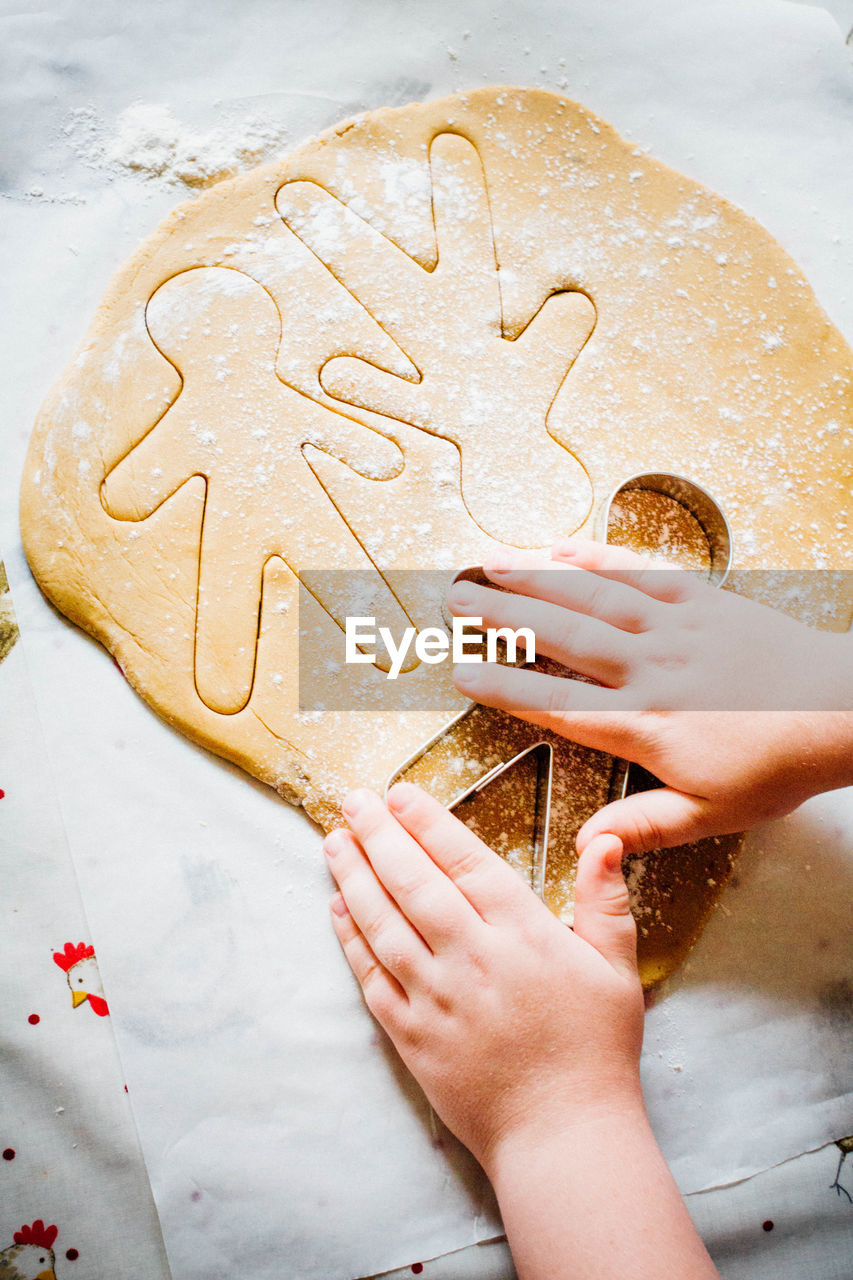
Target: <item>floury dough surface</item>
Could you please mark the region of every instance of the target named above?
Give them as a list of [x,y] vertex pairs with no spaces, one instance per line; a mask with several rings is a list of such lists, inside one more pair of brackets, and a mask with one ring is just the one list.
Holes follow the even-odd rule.
[[[295,616],[298,583],[325,569],[376,570],[369,611],[391,624],[441,622],[418,590],[407,599],[405,570],[476,565],[496,545],[545,545],[561,534],[592,530],[595,510],[624,477],[642,471],[675,471],[710,489],[733,525],[736,567],[840,568],[849,563],[849,422],[853,405],[853,358],[794,263],[762,228],[723,199],[643,154],[586,109],[548,92],[491,87],[440,101],[368,113],[308,143],[293,155],[217,185],[167,218],[112,282],[81,350],[41,410],[21,490],[26,553],[42,589],[61,610],[110,648],[132,685],[170,723],[331,824],[343,792],[355,783],[378,787],[463,704],[449,687],[449,664],[414,668],[393,685],[378,669],[364,675],[374,711],[298,711]],[[353,602],[318,590],[315,626],[322,644]],[[444,681],[447,704],[418,708],[418,691]]]

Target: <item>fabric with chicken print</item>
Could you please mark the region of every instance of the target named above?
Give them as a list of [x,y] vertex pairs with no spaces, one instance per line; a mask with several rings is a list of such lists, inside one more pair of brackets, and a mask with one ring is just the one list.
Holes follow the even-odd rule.
[[0,1251],[0,1280],[56,1280],[54,1244],[58,1234],[58,1228],[54,1225],[47,1226],[39,1219],[29,1225],[25,1225],[14,1233],[14,1244]]
[[81,942],[75,945],[66,941],[63,952],[54,953],[54,962],[65,971],[72,998],[72,1007],[76,1009],[84,1002],[88,1002],[94,1013],[102,1018],[110,1013],[104,996],[100,976],[95,957],[94,948]]

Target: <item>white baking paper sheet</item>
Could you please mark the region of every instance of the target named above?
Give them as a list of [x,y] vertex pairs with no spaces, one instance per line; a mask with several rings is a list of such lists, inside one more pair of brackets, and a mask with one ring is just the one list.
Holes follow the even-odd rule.
[[[16,494],[29,431],[39,403],[79,342],[111,273],[188,189],[156,168],[128,144],[128,107],[168,106],[182,146],[193,129],[201,150],[232,151],[246,123],[293,143],[355,110],[501,81],[561,89],[606,117],[637,144],[723,193],[761,220],[799,261],[834,322],[853,340],[853,71],[836,22],[826,12],[776,0],[610,0],[540,0],[530,7],[502,0],[337,0],[136,4],[71,0],[51,8],[11,4],[0,10],[1,104],[6,120],[3,182],[5,335],[0,352],[5,407],[0,475],[0,531],[58,794],[88,914],[175,1280],[221,1276],[345,1280],[459,1247],[500,1230],[489,1193],[472,1161],[439,1129],[367,1014],[327,925],[328,884],[317,830],[269,791],[176,736],[139,701],[104,652],[48,608],[29,577],[17,532]],[[752,836],[739,875],[690,963],[650,1012],[644,1071],[650,1111],[665,1151],[685,1191],[730,1182],[853,1130],[849,1030],[850,932],[844,910],[853,877],[851,797],[837,793]]]

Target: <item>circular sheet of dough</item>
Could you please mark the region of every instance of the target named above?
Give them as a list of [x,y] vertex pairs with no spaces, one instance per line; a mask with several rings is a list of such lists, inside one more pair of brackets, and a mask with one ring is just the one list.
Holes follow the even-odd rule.
[[[22,484],[22,526],[27,556],[43,592],[68,616],[110,648],[132,685],[172,726],[271,785],[327,826],[353,783],[378,787],[464,704],[449,686],[447,665],[413,667],[395,683],[369,668],[370,710],[299,711],[296,619],[300,580],[321,650],[355,603],[329,589],[324,570],[356,570],[360,608],[391,624],[438,622],[405,573],[478,564],[498,544],[544,546],[559,534],[592,530],[596,509],[624,477],[640,472],[673,471],[701,484],[719,500],[733,528],[736,569],[849,567],[850,445],[853,358],[794,263],[764,229],[724,199],[642,153],[584,107],[553,94],[526,89],[487,88],[443,100],[368,113],[310,141],[290,156],[214,187],[173,212],[115,277],[76,357],[48,398],[34,431]],[[584,780],[572,825],[607,799],[610,763],[574,747],[567,767]],[[443,704],[409,695],[444,682]],[[479,755],[495,754],[489,727]]]

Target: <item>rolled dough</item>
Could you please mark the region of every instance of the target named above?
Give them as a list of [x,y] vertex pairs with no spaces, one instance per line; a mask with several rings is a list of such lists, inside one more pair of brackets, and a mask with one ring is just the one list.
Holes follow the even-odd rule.
[[[361,707],[299,708],[297,614],[320,656],[340,643],[340,621],[355,609],[392,626],[441,624],[439,590],[426,591],[416,572],[474,566],[499,545],[545,546],[562,533],[592,530],[596,509],[623,478],[641,471],[674,471],[702,484],[722,503],[733,529],[736,569],[849,567],[849,424],[853,402],[853,357],[792,260],[762,228],[727,201],[645,155],[583,106],[540,90],[487,88],[439,101],[368,113],[308,142],[292,155],[216,186],[175,210],[116,275],[74,360],[46,401],[34,430],[23,479],[21,513],[25,551],[42,590],[65,614],[108,647],[137,691],[175,728],[271,785],[326,827],[338,822],[338,801],[354,783],[378,788],[465,703],[450,687],[448,665],[411,664],[396,683],[375,668],[360,668]],[[551,906],[570,912],[574,830],[607,797],[612,761],[561,742],[559,787],[572,798]],[[436,784],[438,791],[511,747],[523,730],[481,709]],[[831,600],[831,625],[847,627],[850,601]],[[709,875],[701,851],[683,893]],[[681,954],[701,921],[675,929]],[[675,936],[663,902],[661,939]]]

